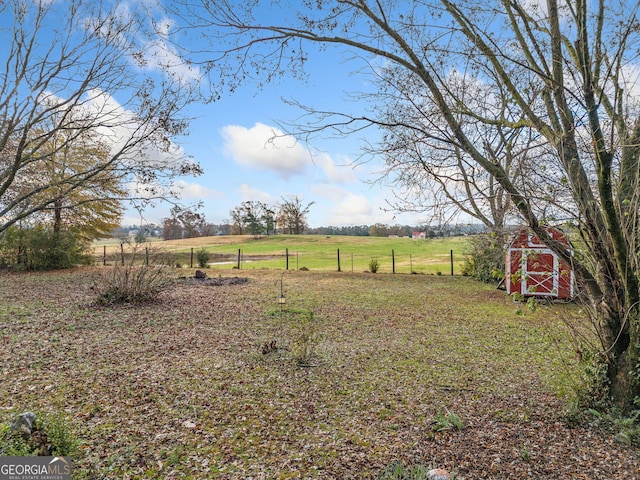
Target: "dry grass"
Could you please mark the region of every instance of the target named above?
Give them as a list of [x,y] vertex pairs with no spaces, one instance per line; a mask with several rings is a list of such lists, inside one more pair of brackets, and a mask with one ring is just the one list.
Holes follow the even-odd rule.
[[[0,276],[0,325],[1,351],[0,416],[29,409],[64,413],[83,444],[82,455],[74,461],[77,478],[327,479],[374,478],[384,467],[397,461],[442,466],[455,472],[458,479],[573,478],[640,478],[638,452],[591,426],[567,427],[563,415],[578,370],[560,319],[576,313],[571,306],[558,305],[519,315],[502,293],[466,278],[406,275],[380,275],[265,271],[219,272],[224,276],[243,275],[250,283],[214,287],[178,281],[159,304],[112,309],[91,307],[90,271]],[[316,351],[316,368],[300,368],[295,362],[296,315],[282,314],[275,300],[283,287],[287,309],[314,312],[315,329],[323,335]],[[433,422],[444,412],[453,412],[462,422],[462,429],[435,431]],[[277,348],[263,355],[262,346],[275,340]]]

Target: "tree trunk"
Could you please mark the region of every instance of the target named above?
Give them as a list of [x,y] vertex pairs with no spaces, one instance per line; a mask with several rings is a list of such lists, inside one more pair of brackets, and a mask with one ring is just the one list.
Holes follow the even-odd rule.
[[[608,364],[607,374],[610,385],[610,394],[613,404],[624,413],[628,413],[638,408],[640,400],[640,342],[638,324],[640,320],[640,313],[636,309],[636,305],[631,313],[622,319],[607,320],[605,328],[608,334],[606,341],[610,345],[606,351]],[[614,324],[618,328],[613,328]]]
[[56,199],[54,203],[54,217],[53,230],[56,234],[61,231],[62,219],[62,199]]

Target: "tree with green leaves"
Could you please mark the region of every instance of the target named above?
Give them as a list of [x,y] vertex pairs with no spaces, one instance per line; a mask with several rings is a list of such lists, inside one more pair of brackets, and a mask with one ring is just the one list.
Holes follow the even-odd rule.
[[[213,45],[202,59],[210,60],[211,74],[226,79],[214,85],[234,85],[251,80],[268,81],[287,71],[303,72],[310,55],[304,45],[316,44],[326,48],[337,47],[351,51],[375,77],[380,66],[394,66],[398,92],[402,82],[420,83],[416,95],[427,97],[447,144],[459,152],[467,167],[485,173],[503,193],[521,222],[573,267],[578,283],[578,295],[593,323],[597,350],[606,367],[610,398],[624,411],[632,410],[640,401],[640,125],[640,107],[636,91],[637,53],[640,42],[638,3],[619,0],[588,2],[581,0],[558,1],[484,0],[469,2],[434,0],[406,3],[387,0],[324,0],[300,3],[296,9],[270,4],[269,21],[263,21],[261,2],[183,0],[189,5],[189,24]],[[544,227],[548,214],[538,206],[545,190],[560,199],[555,205],[579,237],[581,248],[578,256],[550,237]],[[475,130],[516,135],[530,143],[527,153],[515,159],[523,164],[520,172],[532,175],[538,188],[530,190],[532,183],[514,175],[506,158],[509,141],[486,145],[470,132]],[[341,112],[321,112],[317,120],[348,133],[369,125],[396,128],[374,109],[372,116]],[[458,78],[479,86],[486,94],[479,99],[510,108],[484,108],[482,102],[467,100],[467,88],[452,88]],[[317,123],[301,131],[318,131]],[[199,56],[208,49],[199,41]],[[442,179],[450,172],[433,170]]]
[[265,203],[258,201],[244,201],[242,204],[234,208],[229,212],[232,219],[231,232],[232,235],[238,235],[249,234],[258,237],[264,234],[268,235],[274,233],[276,221],[274,209]]
[[[102,164],[108,160],[109,154],[108,147],[98,140],[81,134],[72,142],[65,141],[69,132],[61,132],[52,138],[48,144],[42,148],[43,152],[49,150],[49,154],[38,164],[39,170],[32,175],[42,189],[38,194],[31,197],[31,202],[44,204],[53,199],[52,203],[29,217],[29,224],[39,223],[52,228],[53,232],[67,231],[77,236],[80,241],[90,242],[97,238],[103,237],[119,226],[127,194],[119,174],[112,168],[102,168]],[[81,187],[68,191],[61,185],[67,178],[92,168],[95,164],[99,170],[93,177],[87,178]]]

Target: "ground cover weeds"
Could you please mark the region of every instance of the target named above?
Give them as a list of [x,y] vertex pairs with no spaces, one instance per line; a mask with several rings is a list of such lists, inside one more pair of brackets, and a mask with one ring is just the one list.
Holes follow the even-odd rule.
[[35,456],[39,455],[52,456],[62,456],[77,457],[80,442],[73,432],[67,419],[62,414],[43,414],[38,412],[35,416],[35,421],[30,436],[12,428],[12,424],[15,420],[16,414],[0,425],[0,456]]
[[462,421],[455,413],[451,412],[447,409],[443,410],[445,411],[441,411],[437,414],[432,423],[433,423],[432,429],[437,432],[445,430],[463,430],[463,425]]
[[[576,311],[573,305],[540,306],[516,316],[512,300],[490,286],[462,277],[411,275],[289,272],[284,279],[286,307],[311,312],[323,337],[316,353],[323,363],[313,368],[298,368],[290,349],[262,355],[260,348],[267,340],[291,340],[294,328],[265,312],[277,312],[282,272],[255,270],[242,272],[251,280],[245,283],[212,285],[178,281],[163,293],[161,304],[148,303],[115,309],[94,307],[91,274],[82,272],[0,275],[0,373],[0,422],[5,422],[22,405],[31,410],[64,412],[71,430],[83,443],[73,469],[78,479],[127,478],[261,479],[266,478],[375,479],[391,464],[438,466],[456,474],[456,479],[571,478],[610,479],[612,471],[621,478],[637,479],[640,463],[636,448],[615,440],[615,434],[588,420],[569,424],[564,420],[574,381],[580,380],[581,368],[562,319]],[[448,410],[463,421],[463,429],[432,430],[433,419]],[[238,272],[230,269],[219,274],[233,278]],[[175,277],[194,273],[183,269]]]

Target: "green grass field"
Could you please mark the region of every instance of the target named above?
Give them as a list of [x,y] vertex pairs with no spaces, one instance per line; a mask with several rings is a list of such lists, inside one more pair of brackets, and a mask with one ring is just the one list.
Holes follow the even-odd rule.
[[[451,274],[451,252],[453,251],[454,274],[460,274],[464,256],[466,237],[459,237],[418,240],[399,238],[309,235],[275,235],[256,239],[251,236],[231,236],[209,237],[142,244],[138,246],[141,261],[144,257],[145,248],[170,254],[175,258],[175,262],[185,266],[197,265],[197,252],[204,248],[209,255],[209,268],[226,269],[231,265],[237,265],[240,251],[240,269],[286,269],[288,251],[288,270],[306,268],[311,270],[338,271],[338,249],[340,253],[340,270],[346,272],[361,272],[369,270],[369,264],[374,259],[378,260],[380,273],[394,272],[399,273]],[[119,242],[95,244],[94,251],[98,265],[102,260],[102,255],[106,250],[109,263],[118,260],[120,252]],[[125,245],[124,250],[127,256],[133,247]],[[193,250],[193,261],[190,255]]]

